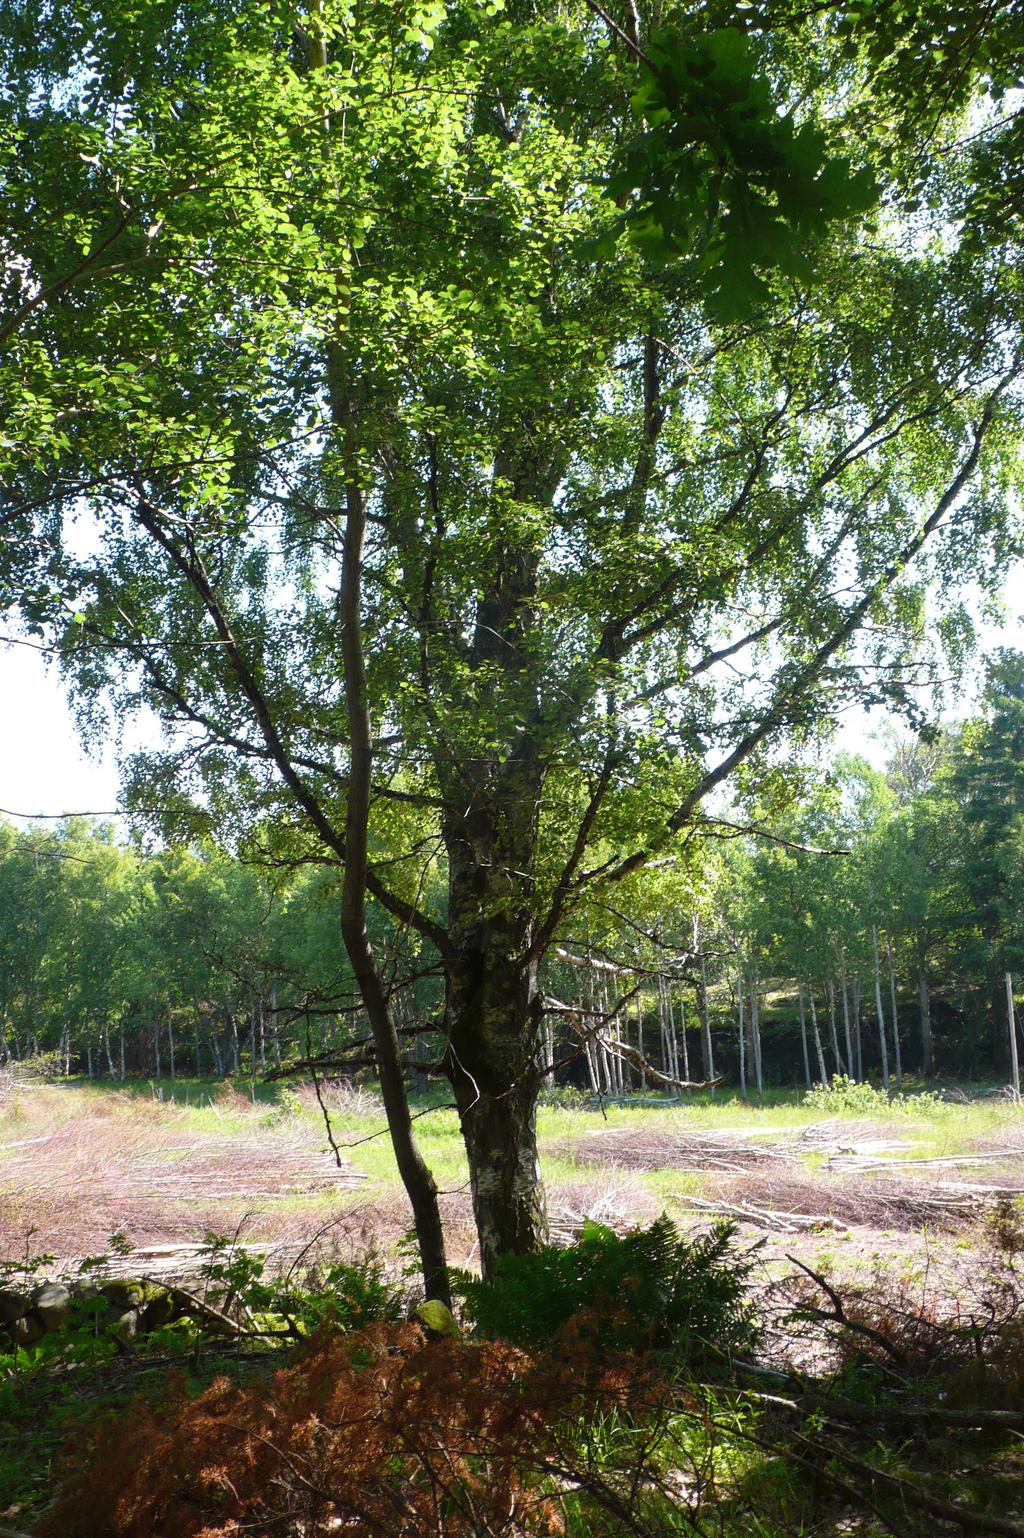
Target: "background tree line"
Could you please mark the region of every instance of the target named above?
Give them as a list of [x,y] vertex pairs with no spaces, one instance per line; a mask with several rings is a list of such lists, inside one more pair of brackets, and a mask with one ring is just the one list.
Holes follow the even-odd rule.
[[[699,864],[670,861],[649,871],[629,910],[595,907],[545,967],[546,1022],[538,1068],[549,1085],[576,1084],[609,1096],[723,1076],[751,1092],[768,1084],[809,1084],[840,1074],[898,1084],[906,1072],[982,1077],[1006,1072],[1006,973],[1024,971],[1024,655],[1004,651],[990,663],[978,714],[921,739],[893,739],[885,772],[845,754],[765,836],[752,836],[722,810],[719,841],[705,845]],[[206,844],[148,850],[140,842],[119,842],[111,825],[74,819],[49,829],[0,823],[0,1052],[9,1059],[56,1053],[59,1069],[120,1078],[134,1074],[259,1075],[295,1061],[354,1069],[372,1067],[372,1044],[338,927],[339,881],[331,869],[274,870]],[[408,1067],[421,1075],[441,1062],[442,980],[409,935],[381,909],[371,911],[372,938],[384,957]],[[438,903],[445,879],[440,860],[431,872],[426,901]]]

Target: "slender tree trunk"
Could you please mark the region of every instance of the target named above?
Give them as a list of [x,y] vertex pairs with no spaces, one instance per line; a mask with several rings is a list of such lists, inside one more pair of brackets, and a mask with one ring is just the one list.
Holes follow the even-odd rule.
[[340,632],[350,760],[345,830],[345,861],[341,902],[341,935],[368,1016],[392,1147],[413,1213],[427,1297],[450,1302],[450,1287],[436,1185],[415,1140],[401,1062],[399,1041],[366,929],[366,889],[368,870],[368,829],[373,751],[372,735],[366,692],[361,616],[362,572],[366,516],[364,497],[358,483],[354,430],[344,356],[338,346],[329,349],[328,367],[333,421],[341,436],[347,466],[342,571],[337,610]]
[[857,1071],[856,1076],[859,1081],[863,1081],[864,1077],[863,1060],[862,1016],[861,980],[859,976],[855,976],[853,983],[853,1009]]
[[[662,1072],[672,1077],[671,1056],[669,1048],[666,1006],[666,991],[664,979],[659,973],[657,981],[657,999],[658,1015],[660,1031]],[[676,1092],[665,1084],[662,1092],[668,1098],[674,1098]]]
[[926,962],[923,950],[919,950],[918,979],[920,1018],[922,1073],[925,1077],[932,1076],[934,1069],[929,980]]
[[890,1086],[889,1063],[884,1012],[882,1002],[880,972],[877,926],[872,925],[873,960],[876,1008],[878,1024],[883,1088],[888,1091]]
[[898,1089],[902,1089],[903,1085],[902,1059],[900,1038],[893,947],[891,934],[887,940],[887,955],[892,1014],[894,1049],[894,1060],[896,1083]]
[[1008,971],[1005,975],[1009,1054],[1011,1069],[1011,1081],[1015,1100],[1019,1103],[1021,1098],[1017,1030],[1013,992],[1012,976]]
[[763,1095],[763,1082],[762,1059],[759,1007],[759,979],[757,973],[753,972],[750,979],[750,1031],[756,1087],[759,1095]]
[[172,1018],[169,1010],[167,1020],[168,1044],[169,1055],[170,1077],[172,1083],[175,1083],[175,1044]]
[[[706,963],[702,957],[701,968],[701,978],[699,996],[699,1009],[701,1021],[702,1059],[703,1074],[706,1080],[713,1081],[715,1076],[713,1045],[709,1016]],[[715,1097],[715,1088],[712,1082],[711,1097]]]
[[822,1043],[818,1024],[813,984],[809,982],[808,991],[812,1028],[812,1033],[819,1073],[819,1080],[823,1087],[828,1085],[828,1079]]
[[828,977],[828,1000],[830,1040],[836,1073],[843,1076],[846,1071],[840,1051],[837,1030],[835,987],[834,978]]
[[798,980],[798,999],[802,1052],[806,1090],[811,1090],[811,1073],[803,989],[802,982]]
[[280,1023],[276,984],[271,990],[271,1006],[272,1044],[274,1064],[275,1068],[281,1068]]
[[119,1077],[121,1082],[125,1081],[126,1074],[125,1051],[125,1032],[123,1022],[120,1027],[119,1058]]
[[742,970],[737,975],[738,1036],[740,1092],[743,1099],[747,1100],[746,1065],[745,1034],[744,1023],[744,999]]
[[[683,1011],[683,1002],[681,994],[679,1000],[679,1022],[677,1027],[672,991],[670,986],[667,991],[670,1035],[672,1047],[674,1077],[689,1080],[690,1076],[688,1048],[686,1037],[685,1015]],[[680,1046],[682,1050],[682,1073],[680,1073]]]
[[850,1078],[854,1080],[858,1077],[851,1034],[849,999],[845,968],[840,977],[840,982],[847,1064],[847,1071]]
[[[637,996],[637,1049],[640,1054],[641,1060],[644,1060],[644,1012],[639,993]],[[638,1082],[641,1094],[643,1094],[644,1084],[644,1076],[638,1072]]]
[[158,1080],[161,1076],[160,1028],[159,1016],[154,1018],[153,1027],[154,1056],[155,1064],[155,1076]]
[[232,1012],[231,1018],[233,1075],[237,1077],[240,1073],[240,1047],[238,1029],[237,1015]]
[[[595,1029],[596,994],[593,971],[588,971],[586,975],[586,996],[588,1013],[583,1017],[585,1021],[585,1029],[588,1033],[586,1040],[586,1058],[591,1090],[595,1097],[600,1097],[601,1091],[600,1066],[597,1042],[590,1033]],[[588,959],[590,959],[590,950],[588,946]]]

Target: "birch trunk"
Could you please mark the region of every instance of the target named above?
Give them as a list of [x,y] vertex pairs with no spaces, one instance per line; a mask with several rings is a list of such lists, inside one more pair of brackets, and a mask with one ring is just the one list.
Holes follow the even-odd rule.
[[798,981],[798,1001],[802,1051],[805,1079],[806,1090],[811,1090],[811,1074],[803,990],[802,982]]
[[[713,1081],[715,1076],[713,1044],[710,1026],[709,1014],[706,964],[702,957],[699,1007],[701,1022],[702,1062],[705,1080]],[[711,1096],[715,1096],[715,1087],[712,1081]]]
[[756,1087],[759,1095],[763,1094],[763,1082],[759,1006],[759,980],[756,972],[751,974],[750,985],[750,1034]]
[[740,1088],[741,1096],[745,1101],[747,1098],[746,1071],[745,1040],[744,1029],[744,1000],[742,971],[737,976],[738,1030],[739,1066]]
[[851,1037],[850,1014],[848,992],[845,969],[841,976],[840,982],[846,1050],[849,1078],[856,1080],[858,1076],[855,1063],[853,1045]]
[[818,1025],[813,984],[809,984],[808,991],[812,1028],[812,1033],[819,1073],[819,1081],[823,1087],[827,1086],[828,1079],[822,1043]]
[[882,1000],[877,925],[872,925],[873,962],[876,1008],[878,1024],[883,1088],[888,1092],[890,1085],[888,1050],[886,1036],[886,1026]]
[[902,1059],[899,1026],[893,947],[891,933],[887,940],[887,955],[891,1002],[894,1049],[894,1064],[897,1089],[902,1089],[903,1083]]
[[835,990],[834,978],[829,977],[828,982],[828,1000],[830,1040],[836,1073],[845,1075],[846,1071],[840,1053],[837,1030]]

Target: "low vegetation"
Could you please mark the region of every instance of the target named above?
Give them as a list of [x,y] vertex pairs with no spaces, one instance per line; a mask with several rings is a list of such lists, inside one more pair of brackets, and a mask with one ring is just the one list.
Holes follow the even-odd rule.
[[[0,1349],[0,1528],[91,1538],[336,1532],[339,1518],[392,1535],[658,1534],[840,1532],[854,1510],[862,1532],[1019,1531],[1014,1513],[1023,1496],[1017,1432],[1024,1429],[1024,1226],[1017,1197],[1024,1139],[1013,1103],[948,1089],[893,1098],[841,1083],[807,1097],[772,1095],[759,1107],[720,1092],[681,1107],[566,1105],[561,1094],[541,1109],[540,1136],[558,1243],[533,1256],[507,1257],[490,1285],[476,1276],[464,1162],[453,1114],[441,1106],[419,1123],[444,1182],[446,1222],[466,1261],[457,1283],[461,1338],[438,1338],[410,1317],[417,1296],[401,1190],[372,1088],[322,1087],[346,1173],[339,1186],[296,1189],[290,1175],[255,1191],[276,1150],[302,1147],[312,1172],[335,1171],[317,1094],[265,1086],[252,1095],[181,1081],[114,1090],[86,1084],[25,1088],[0,1115],[0,1201],[6,1224],[4,1287],[34,1307],[46,1282],[69,1294],[59,1327]],[[101,1258],[83,1260],[81,1209],[119,1147],[148,1195]],[[224,1192],[242,1171],[235,1196],[198,1209],[190,1187],[147,1185],[159,1145],[172,1165],[202,1159],[208,1184]],[[26,1147],[51,1179],[52,1203],[18,1197]],[[859,1158],[879,1167],[849,1175],[842,1161]],[[67,1163],[73,1125],[82,1157]]]

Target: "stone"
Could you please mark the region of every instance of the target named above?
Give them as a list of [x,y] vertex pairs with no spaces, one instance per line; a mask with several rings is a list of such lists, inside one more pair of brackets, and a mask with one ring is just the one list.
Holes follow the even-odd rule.
[[140,1314],[137,1309],[130,1309],[118,1314],[108,1328],[108,1333],[122,1345],[127,1346],[134,1340],[138,1332]]
[[68,1289],[59,1283],[48,1283],[43,1286],[35,1296],[33,1305],[35,1313],[39,1316],[47,1330],[51,1331],[59,1329],[67,1322],[71,1306],[71,1295]]
[[123,1311],[140,1307],[146,1300],[146,1285],[138,1280],[118,1278],[103,1281],[98,1284],[100,1293],[114,1306]]
[[16,1346],[23,1346],[33,1344],[44,1336],[46,1332],[46,1328],[39,1316],[30,1312],[9,1324],[6,1328],[11,1339]]
[[159,1288],[152,1288],[147,1303],[140,1316],[140,1327],[145,1331],[158,1329],[168,1324],[174,1319],[176,1311],[175,1299],[167,1289]]
[[0,1325],[8,1325],[21,1318],[28,1313],[31,1307],[31,1299],[26,1295],[10,1289],[0,1289]]
[[459,1327],[451,1311],[440,1300],[426,1300],[415,1308],[413,1316],[423,1327],[429,1336],[435,1338],[457,1338],[460,1333]]

